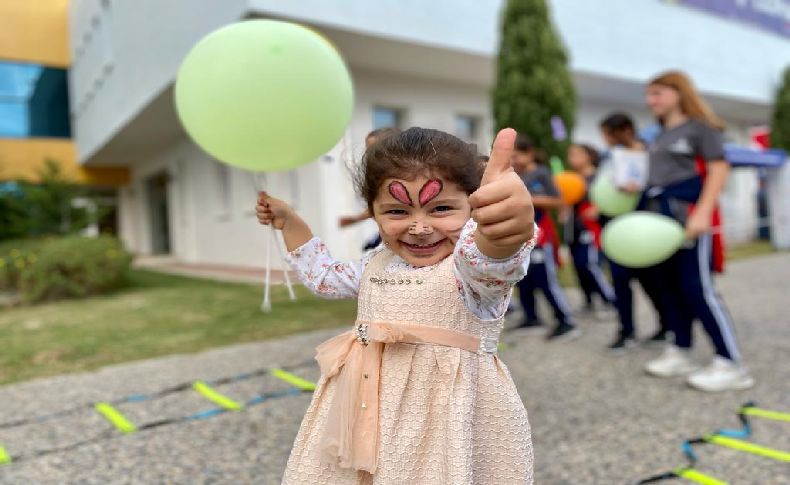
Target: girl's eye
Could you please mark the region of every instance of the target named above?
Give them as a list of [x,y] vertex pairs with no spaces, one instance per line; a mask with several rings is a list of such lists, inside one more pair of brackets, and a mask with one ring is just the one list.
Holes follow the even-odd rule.
[[444,212],[448,211],[453,210],[453,208],[449,206],[445,205],[441,205],[443,206],[438,206],[433,209],[436,212]]
[[405,215],[406,213],[406,211],[401,209],[393,209],[386,211],[386,214],[395,215]]

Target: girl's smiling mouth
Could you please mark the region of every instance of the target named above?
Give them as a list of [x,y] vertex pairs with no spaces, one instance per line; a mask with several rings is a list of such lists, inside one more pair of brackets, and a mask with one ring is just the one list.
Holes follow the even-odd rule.
[[404,241],[400,240],[399,242],[409,251],[416,256],[425,256],[432,255],[434,252],[440,245],[447,240],[447,238],[443,238],[439,240],[432,243],[424,243],[416,244],[408,243]]

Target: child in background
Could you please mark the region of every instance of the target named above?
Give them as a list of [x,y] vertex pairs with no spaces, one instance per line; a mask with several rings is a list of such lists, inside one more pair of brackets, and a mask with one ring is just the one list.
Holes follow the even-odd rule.
[[412,483],[417,484],[533,484],[532,447],[527,414],[505,364],[495,354],[512,286],[524,276],[537,232],[530,196],[511,166],[515,130],[504,129],[497,137],[484,172],[474,148],[455,137],[436,130],[413,128],[375,143],[365,154],[356,183],[383,235],[383,245],[366,254],[360,262],[346,263],[334,260],[319,239],[314,237],[305,222],[286,204],[262,192],[256,208],[260,222],[281,230],[290,253],[288,259],[306,286],[318,295],[329,298],[359,298],[358,313],[353,329],[319,345],[317,357],[322,375],[295,441],[282,484],[340,485]]
[[[597,313],[593,298],[597,294],[608,308],[616,302],[614,291],[606,279],[600,266],[599,255],[601,228],[598,221],[598,212],[596,207],[591,203],[587,193],[584,198],[572,207],[572,212],[566,221],[564,234],[572,256],[580,286],[585,296],[585,306],[583,310],[590,313]],[[599,161],[599,154],[592,146],[581,144],[572,144],[568,150],[568,162],[571,168],[585,179],[588,189],[595,176]]]
[[[720,234],[712,234],[712,230],[721,230],[717,202],[729,174],[729,163],[725,160],[722,133],[724,125],[699,95],[687,75],[672,70],[653,79],[646,88],[646,102],[663,129],[650,146],[650,166],[643,208],[672,217],[685,227],[687,243],[666,261],[646,270],[650,279],[660,285],[662,311],[674,333],[674,344],[667,347],[663,355],[647,364],[646,372],[658,377],[687,376],[688,385],[703,391],[743,390],[754,386],[754,380],[742,364],[731,318],[713,285],[710,269],[721,269],[723,264],[723,248]],[[692,345],[692,321],[699,318],[717,353],[708,366],[700,371],[689,351]]]
[[553,310],[557,321],[556,325],[547,335],[548,339],[564,340],[577,337],[581,334],[574,323],[571,311],[557,276],[558,255],[556,251],[559,241],[549,211],[564,207],[558,191],[553,182],[550,170],[538,162],[536,149],[529,138],[519,133],[516,140],[513,155],[513,168],[520,177],[530,193],[535,207],[535,220],[541,230],[531,261],[531,267],[525,278],[517,283],[521,303],[525,314],[523,322],[513,330],[545,328],[537,316],[534,294],[535,290],[541,290]]
[[[400,131],[395,128],[386,127],[374,130],[368,133],[365,140],[366,150],[378,141],[389,136],[395,135]],[[367,208],[361,212],[357,214],[349,216],[342,216],[339,220],[339,226],[342,228],[348,227],[368,219],[372,217]],[[381,236],[377,234],[364,244],[363,250],[367,251],[376,248],[381,242]]]
[[[612,352],[619,352],[636,347],[633,302],[633,293],[630,285],[632,280],[638,277],[638,271],[620,265],[608,259],[615,295],[615,305],[619,318],[620,328],[615,338],[607,348]],[[637,137],[634,123],[628,115],[621,113],[612,113],[600,121],[601,133],[609,148],[623,147],[632,150],[645,150],[645,145]],[[648,278],[640,278],[640,283],[656,310],[659,322],[659,329],[645,341],[649,345],[661,345],[666,341],[668,330],[666,323],[666,318],[662,317],[657,298],[660,290],[656,282]],[[601,214],[598,219],[603,228],[611,219],[607,217]],[[601,164],[609,163],[606,157]]]

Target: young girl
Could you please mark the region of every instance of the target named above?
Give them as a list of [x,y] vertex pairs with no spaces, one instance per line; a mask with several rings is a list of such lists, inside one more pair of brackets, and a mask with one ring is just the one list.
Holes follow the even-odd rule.
[[[565,235],[573,260],[580,286],[585,296],[585,310],[592,312],[595,308],[593,297],[597,294],[606,305],[611,307],[615,302],[615,296],[614,291],[605,277],[601,268],[599,258],[600,238],[601,228],[598,221],[598,213],[596,208],[585,194],[584,199],[572,207],[572,213],[566,223]],[[600,157],[597,151],[592,146],[581,144],[572,144],[568,150],[568,160],[570,167],[585,179],[589,187],[596,173]]]
[[[685,74],[673,71],[660,75],[648,84],[645,101],[661,123],[662,131],[650,146],[650,165],[644,205],[649,210],[660,212],[674,218],[685,227],[688,243],[667,261],[649,270],[652,280],[660,283],[662,313],[674,332],[675,345],[667,347],[663,355],[646,366],[647,373],[661,377],[688,375],[687,382],[691,386],[704,391],[718,391],[750,388],[755,382],[742,365],[731,319],[712,283],[711,267],[721,265],[721,245],[714,247],[713,229],[720,234],[721,228],[718,218],[717,201],[728,176],[729,166],[724,157],[721,130],[725,127],[700,97]],[[697,366],[688,353],[692,343],[691,319],[700,319],[715,348],[716,355],[706,368],[697,372]]]
[[336,262],[302,219],[284,203],[262,192],[256,208],[260,222],[283,231],[291,263],[306,286],[323,298],[359,298],[358,314],[353,329],[320,345],[316,352],[322,375],[295,441],[282,484],[299,484],[532,484],[532,447],[527,414],[507,369],[495,354],[512,285],[524,276],[537,231],[530,196],[509,164],[516,132],[509,128],[499,132],[484,174],[473,147],[452,136],[436,130],[413,128],[376,143],[365,154],[356,183],[380,229],[384,244],[356,263]]
[[558,191],[553,182],[550,170],[538,162],[536,150],[531,141],[525,135],[519,134],[516,140],[513,156],[513,166],[532,196],[535,209],[535,219],[541,229],[536,248],[533,255],[531,268],[525,278],[518,282],[519,297],[525,314],[524,321],[515,329],[530,329],[543,328],[536,311],[534,292],[540,289],[553,309],[557,322],[554,328],[547,334],[547,338],[561,340],[575,338],[580,334],[573,321],[572,312],[568,304],[557,276],[558,249],[559,241],[549,211],[564,207]]
[[[634,318],[633,313],[633,293],[630,285],[632,279],[637,278],[656,309],[657,313],[661,308],[657,300],[660,289],[660,282],[654,281],[648,278],[639,278],[640,272],[620,265],[608,259],[615,295],[615,305],[619,318],[620,328],[615,338],[607,348],[613,352],[619,352],[636,346]],[[628,115],[621,113],[612,113],[600,121],[601,133],[609,148],[621,147],[626,149],[642,151],[646,149],[644,143],[637,138],[635,124]],[[658,313],[659,321],[659,329],[644,341],[649,345],[658,344],[663,345],[666,339],[668,330],[665,319]],[[599,222],[603,228],[611,219],[607,217],[599,214]],[[606,156],[602,163],[607,163]]]

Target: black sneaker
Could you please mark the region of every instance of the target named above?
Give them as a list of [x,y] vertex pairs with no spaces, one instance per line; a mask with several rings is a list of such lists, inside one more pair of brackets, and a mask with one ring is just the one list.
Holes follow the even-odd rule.
[[539,319],[524,319],[521,324],[515,327],[510,328],[509,331],[517,331],[541,329],[545,327]]
[[643,342],[645,346],[654,347],[659,347],[664,345],[667,341],[667,335],[668,331],[664,328],[660,328],[657,332]]
[[567,323],[560,323],[546,336],[547,340],[554,341],[562,341],[571,340],[577,338],[581,335],[581,331],[575,326]]
[[633,348],[636,347],[636,342],[633,336],[625,336],[620,334],[611,344],[607,346],[607,351],[614,353],[620,353]]

